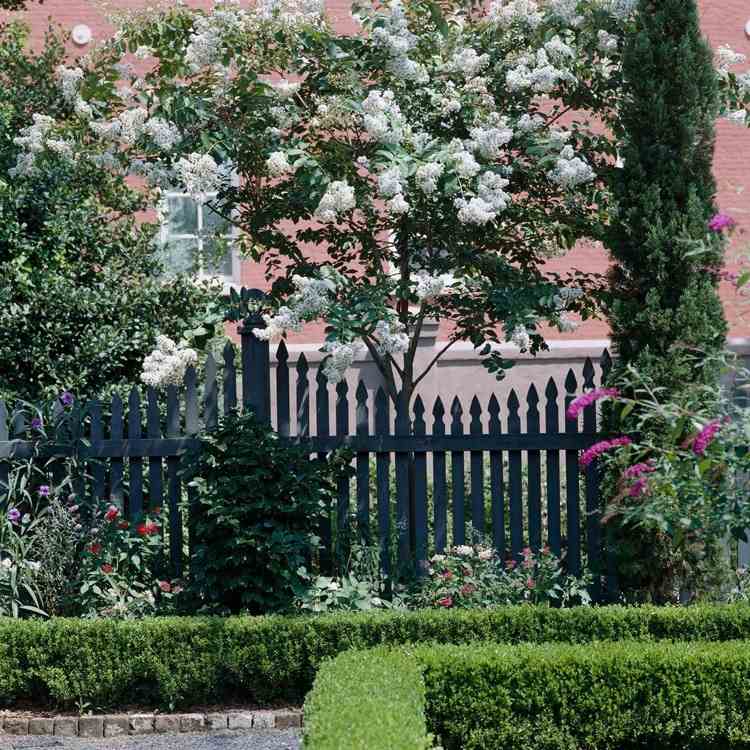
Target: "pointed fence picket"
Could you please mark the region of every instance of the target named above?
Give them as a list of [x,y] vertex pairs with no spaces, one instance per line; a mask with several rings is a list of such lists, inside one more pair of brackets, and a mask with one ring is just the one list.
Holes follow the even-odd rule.
[[[382,387],[368,387],[364,381],[330,386],[320,365],[312,367],[303,353],[292,363],[284,341],[274,351],[252,331],[263,323],[254,313],[240,325],[241,351],[227,343],[218,362],[209,355],[200,380],[192,367],[187,370],[183,388],[131,390],[125,406],[117,395],[105,404],[95,400],[86,406],[89,448],[84,448],[89,477],[87,492],[98,498],[111,498],[133,522],[156,508],[165,508],[164,541],[174,576],[182,575],[189,564],[191,508],[198,499],[193,488],[185,487],[181,469],[185,456],[200,446],[200,435],[217,427],[221,416],[240,407],[275,425],[281,438],[300,444],[309,455],[323,457],[345,445],[353,454],[353,478],[338,481],[336,506],[327,509],[320,527],[322,568],[329,571],[347,558],[352,543],[378,544],[383,572],[390,578],[409,567],[423,574],[430,556],[452,546],[489,540],[503,557],[518,560],[527,546],[536,551],[545,545],[564,559],[570,574],[580,574],[584,565],[595,573],[592,592],[599,600],[617,595],[611,541],[600,525],[599,467],[593,464],[582,472],[578,462],[578,453],[601,437],[597,405],[586,408],[581,421],[565,417],[566,406],[583,390],[596,387],[596,370],[589,359],[579,374],[570,370],[562,383],[549,379],[542,393],[533,383],[523,393],[512,389],[503,403],[494,393],[485,402],[476,395],[463,393],[446,404],[439,396],[430,404],[418,395],[410,406],[394,405]],[[33,456],[32,438],[23,417],[0,401],[0,483],[8,482],[8,458]],[[600,359],[603,376],[613,367],[608,352]],[[246,293],[245,303],[258,298],[254,293]]]

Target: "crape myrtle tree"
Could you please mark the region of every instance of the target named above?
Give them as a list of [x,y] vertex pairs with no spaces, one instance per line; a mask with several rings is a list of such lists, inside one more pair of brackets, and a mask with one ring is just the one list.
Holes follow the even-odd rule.
[[[94,159],[115,171],[142,176],[155,203],[163,190],[177,187],[206,202],[241,229],[243,250],[265,265],[272,286],[259,337],[281,336],[317,319],[327,322],[325,375],[335,383],[359,354],[367,351],[379,367],[393,402],[408,405],[425,371],[415,371],[416,345],[425,319],[437,318],[454,324],[448,346],[461,339],[474,343],[490,370],[501,373],[506,364],[492,345],[506,339],[534,353],[545,344],[538,328],[544,321],[570,331],[572,314],[589,315],[596,280],[575,272],[563,279],[542,272],[546,259],[597,233],[608,212],[601,176],[611,170],[615,151],[610,139],[586,120],[609,121],[620,83],[619,52],[631,1],[498,0],[485,9],[417,0],[354,8],[359,34],[339,34],[326,19],[322,3],[262,0],[252,8],[218,0],[209,12],[177,7],[124,19],[117,35],[97,52],[100,67],[111,64],[112,76],[82,76],[70,68],[69,90],[80,115],[77,122],[46,125],[38,140],[64,139],[80,159]],[[123,101],[119,113],[101,112],[97,103],[116,92]],[[325,248],[327,257],[319,263],[310,256],[310,247]],[[139,60],[132,70],[120,65],[126,53]],[[21,167],[32,166],[38,153],[21,158]]]

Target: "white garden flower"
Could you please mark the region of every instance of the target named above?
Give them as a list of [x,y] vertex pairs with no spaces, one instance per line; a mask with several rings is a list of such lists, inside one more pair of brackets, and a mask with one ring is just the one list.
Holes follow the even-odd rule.
[[352,343],[330,342],[323,347],[323,351],[329,355],[326,359],[322,369],[324,375],[329,383],[337,383],[342,380],[346,371],[358,356],[363,353],[365,346],[361,341],[350,342]]
[[386,205],[389,212],[396,215],[403,215],[409,212],[411,206],[405,199],[401,193],[399,193],[389,200]]
[[280,151],[276,151],[271,153],[266,162],[266,166],[270,175],[274,177],[278,177],[290,173],[294,173],[294,168],[289,162],[286,153]]
[[163,388],[171,385],[178,386],[183,383],[185,374],[188,367],[196,365],[198,360],[197,352],[183,344],[177,344],[168,337],[161,335],[156,338],[156,348],[144,359],[141,380],[144,384],[156,388]]
[[452,157],[455,171],[461,178],[471,178],[477,175],[481,168],[470,151],[460,150],[453,154]]
[[58,65],[55,71],[55,75],[62,92],[63,98],[70,104],[74,103],[78,95],[80,86],[84,76],[83,70],[79,67],[69,68],[63,65]]
[[146,45],[142,45],[136,48],[134,55],[138,60],[144,60],[154,56],[154,49]]
[[179,159],[176,166],[179,177],[189,195],[199,202],[205,202],[209,194],[217,192],[224,181],[222,173],[216,161],[208,154],[192,153],[188,157]]
[[468,79],[472,78],[489,65],[489,55],[485,53],[480,55],[472,48],[464,48],[456,51],[444,68],[449,72],[460,73],[464,78]]
[[377,178],[378,184],[378,191],[381,196],[386,198],[390,198],[402,192],[403,187],[401,174],[398,167],[394,166],[380,173]]
[[531,339],[529,334],[525,327],[521,326],[517,326],[513,331],[511,335],[511,342],[517,346],[520,350],[528,350],[531,344]]
[[494,23],[503,27],[507,27],[515,23],[522,24],[534,29],[541,24],[543,17],[536,0],[494,0],[489,6],[488,17]]
[[444,171],[444,164],[436,162],[429,162],[418,167],[415,174],[415,178],[418,186],[425,194],[429,195],[435,192],[437,188],[439,179]]
[[586,161],[580,157],[575,156],[572,146],[566,146],[562,151],[554,169],[547,173],[548,178],[553,182],[566,189],[571,189],[594,180],[596,175],[594,171]]
[[388,355],[404,353],[408,350],[410,341],[403,325],[400,321],[394,319],[392,320],[380,320],[376,325],[375,331],[378,341],[377,349],[381,355]]
[[512,139],[514,134],[512,129],[507,124],[507,120],[503,119],[498,126],[490,127],[476,127],[471,129],[470,133],[473,147],[478,150],[481,156],[487,159],[493,160],[498,158],[501,152],[502,147],[509,143]]
[[597,35],[598,49],[602,52],[609,54],[618,50],[618,38],[604,30],[599,30]]
[[453,553],[463,557],[473,556],[474,552],[474,548],[468,545],[459,545],[453,548]]
[[300,83],[292,83],[283,78],[273,85],[276,92],[281,99],[290,99],[297,93],[301,85]]
[[449,291],[452,286],[456,281],[455,276],[451,273],[446,273],[434,275],[425,270],[420,270],[414,276],[416,283],[416,288],[415,293],[419,300],[423,302],[429,302]]
[[125,145],[133,145],[144,132],[144,126],[148,117],[148,113],[146,109],[142,107],[139,107],[122,112],[119,116],[118,119],[120,125],[119,130],[119,139]]
[[143,126],[143,132],[150,137],[162,151],[169,152],[182,141],[182,137],[179,130],[176,125],[158,117],[154,117],[145,122]]
[[338,219],[339,215],[355,208],[356,202],[354,188],[345,181],[333,181],[329,185],[325,193],[321,199],[314,213],[315,217],[319,220],[325,223],[335,223]]
[[558,326],[558,330],[563,333],[569,333],[574,332],[579,328],[579,323],[568,316],[562,313],[559,318]]

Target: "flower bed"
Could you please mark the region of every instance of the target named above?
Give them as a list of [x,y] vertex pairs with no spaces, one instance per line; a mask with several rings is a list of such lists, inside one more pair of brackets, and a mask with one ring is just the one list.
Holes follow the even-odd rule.
[[413,613],[386,612],[295,617],[258,617],[148,618],[136,621],[52,619],[48,621],[0,619],[0,704],[17,705],[22,702],[43,706],[74,707],[82,702],[101,709],[122,704],[167,708],[240,700],[262,705],[278,701],[300,703],[312,685],[320,663],[344,651],[381,645],[436,642],[462,644],[480,641],[586,643],[594,641],[634,639],[647,641],[656,639],[722,641],[750,638],[750,608],[740,605],[683,608],[625,607],[559,609],[527,606],[475,611],[425,611]]
[[747,675],[750,664],[750,643],[648,643],[631,641],[587,644],[504,645],[489,643],[469,646],[437,645],[347,653],[324,666],[306,703],[306,749],[325,750],[346,746],[376,750],[432,747],[428,731],[448,750],[500,750],[511,747],[521,750],[564,750],[583,747],[610,750],[640,747],[657,747],[665,749],[746,748],[750,737],[746,717],[750,709]]

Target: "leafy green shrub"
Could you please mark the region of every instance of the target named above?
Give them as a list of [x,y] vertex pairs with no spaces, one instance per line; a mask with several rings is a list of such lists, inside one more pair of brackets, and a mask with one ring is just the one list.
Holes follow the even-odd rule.
[[194,553],[191,565],[191,586],[205,606],[235,613],[245,611],[255,614],[290,609],[293,599],[293,589],[303,583],[301,568],[309,561],[319,544],[316,534],[322,511],[334,501],[337,464],[312,460],[302,449],[283,443],[273,431],[250,414],[226,416],[215,431],[206,435],[201,452],[195,458],[191,486],[198,490],[199,497],[192,510]]
[[623,607],[561,609],[527,606],[480,610],[343,613],[313,617],[296,616],[165,618],[134,620],[78,620],[59,618],[48,621],[0,619],[0,704],[10,705],[25,700],[71,707],[83,700],[95,708],[142,703],[152,706],[169,707],[236,699],[266,703],[277,701],[301,702],[311,687],[321,663],[347,650],[413,643],[542,642],[588,643],[593,641],[633,639],[649,642],[656,639],[723,641],[750,638],[750,606],[740,604],[683,608]]
[[523,560],[501,560],[490,546],[476,546],[462,545],[448,549],[446,554],[436,554],[431,559],[427,574],[418,584],[408,602],[416,607],[463,608],[477,608],[521,603],[570,605],[574,603],[588,604],[590,600],[585,580],[565,575],[559,560],[546,547],[536,554],[529,548],[523,549]]
[[366,652],[356,651],[348,652],[322,666],[313,689],[305,701],[305,747],[314,750],[337,750],[344,747],[365,750],[384,748],[391,750],[426,750],[433,746],[426,729],[425,714],[425,688],[419,664],[411,655],[398,650],[378,649]]
[[750,686],[746,678],[750,667],[750,643],[740,641],[728,643],[596,643],[583,646],[554,644],[510,646],[502,645],[418,647],[414,655],[424,667],[429,728],[442,738],[446,750],[504,750],[511,747],[521,750],[569,750],[573,748],[596,748],[600,750],[631,750],[635,748],[661,748],[665,750],[706,750],[710,748],[747,748],[750,738],[747,716],[750,709]]

